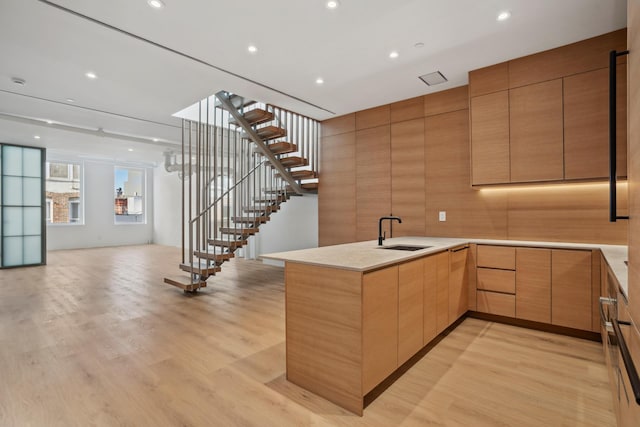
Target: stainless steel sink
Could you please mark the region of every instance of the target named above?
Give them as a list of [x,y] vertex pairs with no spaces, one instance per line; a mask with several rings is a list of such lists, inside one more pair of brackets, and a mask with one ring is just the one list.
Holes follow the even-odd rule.
[[398,250],[407,251],[415,251],[423,249],[431,248],[433,246],[427,246],[407,245],[393,245],[389,246],[380,246],[377,248],[382,249]]

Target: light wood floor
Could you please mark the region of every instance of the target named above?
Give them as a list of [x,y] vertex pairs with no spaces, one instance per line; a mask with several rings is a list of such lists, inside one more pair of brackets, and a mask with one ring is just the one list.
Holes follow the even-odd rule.
[[51,252],[48,266],[0,271],[0,426],[329,426],[411,426],[415,425],[492,426],[611,426],[615,424],[601,346],[596,343],[472,319],[466,320],[366,409],[361,419],[285,381],[284,302],[283,270],[253,261],[233,260],[199,295],[191,297],[161,282],[164,275],[175,273],[178,257],[176,248],[145,246]]

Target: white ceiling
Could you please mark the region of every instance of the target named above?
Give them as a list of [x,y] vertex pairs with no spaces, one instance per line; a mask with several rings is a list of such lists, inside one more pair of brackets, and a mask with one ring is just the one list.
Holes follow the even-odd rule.
[[[173,142],[180,140],[180,120],[171,115],[220,90],[226,90],[322,119],[466,84],[469,70],[588,38],[626,26],[626,0],[342,0],[338,10],[325,9],[325,0],[246,0],[242,1],[166,0],[164,10],[152,10],[145,0],[0,0],[0,141],[45,146],[62,153],[86,153],[99,157],[158,162],[166,145],[155,146],[133,139],[117,140],[11,118],[17,116],[44,119],[95,130]],[[440,69],[450,82],[429,89],[417,76]],[[503,22],[496,21],[497,13],[509,9],[513,18]],[[13,76],[27,80],[25,87],[10,82]],[[256,55],[249,54],[246,47],[253,42],[259,49]],[[97,73],[98,79],[92,81],[83,76],[88,70]],[[396,49],[400,56],[392,61],[387,54]],[[325,85],[315,85],[316,77],[323,77]],[[413,47],[418,42],[425,43],[423,48]],[[36,133],[43,137],[37,141],[32,138]]]

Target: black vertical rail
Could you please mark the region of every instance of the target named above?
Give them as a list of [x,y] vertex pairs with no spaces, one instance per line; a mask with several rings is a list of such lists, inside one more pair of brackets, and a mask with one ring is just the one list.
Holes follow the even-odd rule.
[[629,219],[629,216],[621,216],[617,215],[617,190],[616,186],[617,176],[617,154],[616,150],[617,142],[617,77],[616,73],[617,69],[617,57],[627,55],[630,51],[624,51],[618,52],[612,49],[609,56],[609,200],[609,222],[615,222],[619,219]]

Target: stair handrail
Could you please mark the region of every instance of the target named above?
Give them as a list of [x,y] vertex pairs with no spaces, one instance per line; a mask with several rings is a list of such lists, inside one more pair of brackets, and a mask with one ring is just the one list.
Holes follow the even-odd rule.
[[271,151],[257,133],[231,103],[225,91],[220,91],[214,96],[224,105],[226,109],[249,136],[252,141],[256,144],[258,148],[269,161],[274,168],[277,169],[281,176],[291,187],[295,193],[302,194],[307,193],[290,174],[288,170],[283,166],[279,160]]

